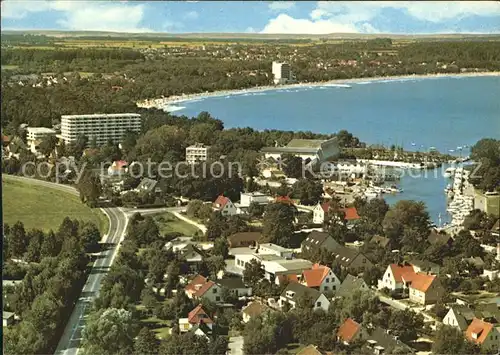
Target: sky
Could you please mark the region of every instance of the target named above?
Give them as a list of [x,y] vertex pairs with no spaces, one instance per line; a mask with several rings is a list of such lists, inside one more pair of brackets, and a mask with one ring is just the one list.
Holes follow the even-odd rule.
[[426,34],[439,33],[500,33],[500,1],[368,1],[358,2],[338,1],[334,2],[322,1],[184,1],[149,2],[145,1],[96,1],[74,0],[70,1],[46,0],[31,0],[27,1],[5,0],[1,2],[1,30],[70,30],[127,32],[208,33],[269,33],[294,34],[362,33]]

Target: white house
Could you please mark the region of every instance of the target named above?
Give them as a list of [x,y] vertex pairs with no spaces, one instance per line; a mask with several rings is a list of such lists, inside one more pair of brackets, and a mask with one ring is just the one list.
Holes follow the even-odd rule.
[[[313,210],[313,224],[323,224],[329,210],[329,201],[324,203],[318,203]],[[348,207],[342,209],[345,215],[345,219],[347,223],[354,222],[360,218],[355,207]]]
[[270,195],[259,192],[245,192],[247,193],[242,192],[240,195],[240,205],[243,207],[249,207],[252,203],[263,204],[267,204],[273,199]]
[[307,298],[311,302],[313,309],[322,309],[327,312],[330,305],[330,302],[323,293],[317,290],[303,285],[295,282],[290,282],[280,296],[279,303],[280,307],[284,307],[288,303],[291,308],[295,308],[302,297],[303,298]]
[[336,291],[341,284],[338,278],[329,267],[317,264],[314,264],[310,270],[304,270],[302,274],[301,283],[307,287],[316,289],[321,292]]
[[213,209],[220,212],[223,216],[230,216],[235,215],[239,212],[237,208],[232,202],[229,198],[222,195],[219,195],[213,204]]
[[218,302],[222,301],[221,293],[222,294],[220,285],[219,285],[212,281],[207,280],[207,279],[200,275],[197,275],[185,288],[185,292],[188,297],[192,299],[205,299],[209,300],[213,302]]
[[258,244],[257,248],[257,252],[258,254],[269,255],[276,255],[283,258],[288,259],[292,258],[293,254],[293,250],[291,249],[285,248],[275,244],[271,243],[261,243],[263,244]]
[[414,267],[410,265],[390,264],[387,268],[382,277],[382,279],[378,280],[378,289],[387,288],[390,290],[400,289],[404,288],[404,282],[402,276],[406,274],[410,274],[411,275],[415,274]]
[[276,255],[268,254],[263,255],[261,254],[251,253],[253,254],[235,254],[235,266],[237,271],[238,269],[242,273],[247,263],[251,262],[252,260],[256,260],[260,262],[264,271],[264,277],[271,282],[278,282],[278,276],[287,275],[301,275],[303,271],[311,268],[312,264],[309,260],[301,259],[286,259]]
[[450,307],[448,312],[443,319],[443,324],[457,328],[461,331],[465,331],[476,315],[474,309],[469,308],[468,306],[458,305],[454,305]]
[[192,311],[190,311],[187,318],[179,318],[179,328],[181,332],[187,332],[195,326],[202,323],[211,329],[213,325],[213,321],[208,315],[201,304],[197,305]]
[[14,321],[14,313],[3,311],[3,327],[6,327],[11,325]]

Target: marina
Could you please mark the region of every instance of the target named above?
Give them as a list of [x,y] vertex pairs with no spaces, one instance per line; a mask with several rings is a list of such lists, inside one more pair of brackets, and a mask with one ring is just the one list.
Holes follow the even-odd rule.
[[[451,217],[447,210],[447,196],[443,192],[450,181],[445,170],[469,159],[471,145],[484,137],[500,138],[499,132],[497,87],[500,83],[500,77],[441,77],[437,78],[416,78],[410,81],[390,80],[383,82],[366,80],[364,84],[352,82],[350,90],[307,88],[297,88],[297,92],[279,92],[275,90],[264,91],[252,96],[235,95],[228,97],[206,97],[201,101],[185,101],[179,114],[196,115],[203,110],[224,121],[226,127],[251,127],[256,130],[277,129],[331,133],[346,129],[368,145],[382,145],[388,147],[396,143],[406,151],[430,152],[431,147],[442,153],[454,154],[456,158],[436,169],[393,169],[398,173],[404,170],[405,174],[391,182],[403,189],[403,193],[386,193],[383,197],[391,205],[402,199],[424,201],[433,223],[451,223]],[[376,191],[368,190],[367,196],[378,196]],[[386,174],[393,173],[387,165]],[[476,117],[473,125],[469,124]],[[418,92],[418,100],[414,99]]]

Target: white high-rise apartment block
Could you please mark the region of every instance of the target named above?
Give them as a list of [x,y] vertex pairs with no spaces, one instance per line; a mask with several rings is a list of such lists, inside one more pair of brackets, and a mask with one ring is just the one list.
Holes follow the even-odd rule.
[[190,164],[192,164],[203,161],[207,161],[210,156],[210,147],[200,143],[196,143],[196,144],[190,146],[186,148],[186,161]]
[[38,146],[45,137],[53,135],[56,135],[56,131],[52,129],[44,127],[28,127],[27,130],[27,142],[28,146],[33,153],[36,153],[38,150]]
[[274,84],[285,84],[291,81],[292,81],[292,75],[290,66],[288,63],[278,62],[273,61],[272,66],[272,72],[274,79]]
[[95,137],[97,145],[104,145],[110,140],[116,143],[120,143],[125,133],[128,131],[139,133],[141,129],[141,118],[140,114],[132,113],[121,113],[117,114],[99,114],[77,115],[61,115],[61,137],[66,143],[70,143],[76,141],[79,135],[83,135],[87,136],[90,142]]

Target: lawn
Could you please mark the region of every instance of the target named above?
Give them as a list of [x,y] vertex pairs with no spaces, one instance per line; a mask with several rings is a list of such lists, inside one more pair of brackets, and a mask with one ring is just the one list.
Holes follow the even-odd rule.
[[192,236],[201,231],[198,228],[186,222],[179,219],[170,213],[165,213],[154,215],[154,218],[158,225],[160,229],[160,233],[163,235],[175,232],[180,233],[186,236]]
[[[141,327],[145,326],[152,330],[156,335],[160,339],[164,339],[170,335],[171,325],[172,327],[171,321],[163,320],[153,316],[141,319],[140,322]],[[143,314],[145,307],[141,304],[136,306],[136,309]]]
[[20,66],[16,65],[2,65],[1,68],[3,70],[13,70],[18,68]]
[[75,219],[94,222],[99,228],[102,234],[107,233],[108,223],[108,218],[98,209],[92,209],[81,203],[78,197],[61,191],[45,187],[29,184],[23,182],[3,179],[3,212],[4,222],[12,225],[18,221],[22,221],[26,229],[37,228],[46,231],[51,229],[56,230],[66,216]]

